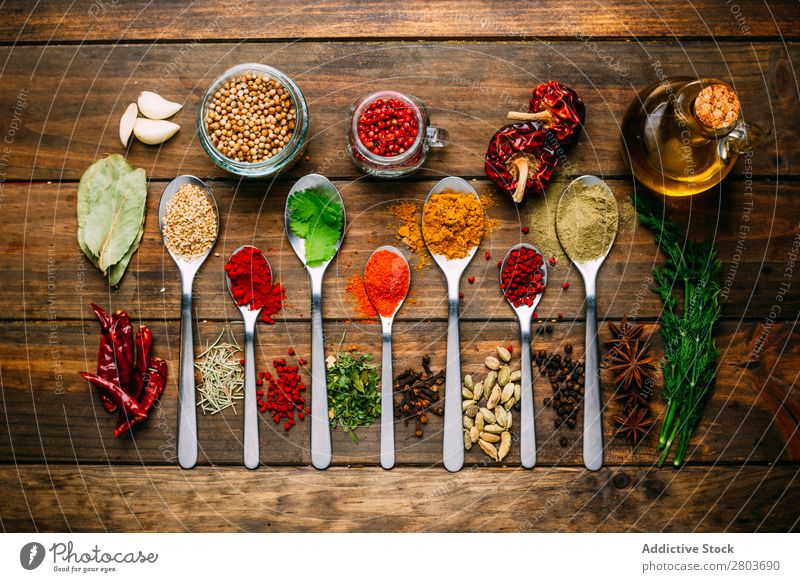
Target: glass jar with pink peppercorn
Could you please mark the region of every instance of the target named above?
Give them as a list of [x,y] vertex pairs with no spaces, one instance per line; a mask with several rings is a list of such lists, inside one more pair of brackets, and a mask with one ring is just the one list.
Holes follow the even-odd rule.
[[351,108],[348,126],[348,151],[355,164],[364,172],[383,178],[396,178],[416,172],[425,162],[429,148],[445,147],[446,132],[431,125],[425,106],[418,98],[395,91],[385,90],[369,94],[357,100]]

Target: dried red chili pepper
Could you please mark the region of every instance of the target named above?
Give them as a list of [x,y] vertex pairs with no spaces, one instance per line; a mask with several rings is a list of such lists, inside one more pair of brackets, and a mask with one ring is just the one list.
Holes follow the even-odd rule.
[[81,376],[97,387],[104,389],[110,396],[116,405],[120,407],[129,417],[146,417],[146,414],[138,402],[126,391],[118,384],[107,380],[95,374],[87,372],[80,372]]
[[[119,384],[119,379],[115,354],[110,332],[112,319],[107,312],[97,305],[92,303],[91,306],[99,321],[101,328],[101,333],[97,369],[97,375],[105,380]],[[109,412],[113,412],[117,409],[112,398],[103,388],[98,387],[98,393],[104,407]]]
[[145,378],[151,358],[152,338],[152,334],[146,326],[140,326],[137,331],[135,338],[136,352],[136,357],[130,393],[135,399],[139,400],[142,396],[145,386]]
[[547,130],[541,122],[532,122],[511,124],[496,132],[490,141],[485,160],[485,172],[491,180],[512,196],[515,202],[520,203],[526,194],[543,194],[550,181],[553,172],[558,162],[558,156],[551,143],[546,140]]
[[123,412],[120,413],[117,425],[115,429],[115,437],[119,437],[147,418],[156,401],[162,394],[166,384],[167,370],[167,364],[162,358],[152,357],[149,362],[149,366],[145,375],[145,383],[140,403],[139,404],[145,413],[145,417],[131,417]]
[[539,85],[532,90],[532,97],[529,103],[528,113],[514,112],[508,112],[508,119],[527,121],[539,121],[544,123],[547,128],[551,130],[561,144],[566,146],[570,144],[577,138],[580,128],[585,120],[585,106],[574,90],[561,84],[557,81],[553,80]]
[[133,373],[134,357],[134,338],[133,329],[129,316],[123,311],[117,311],[111,316],[110,336],[114,351],[119,378],[119,385],[128,391],[130,386]]

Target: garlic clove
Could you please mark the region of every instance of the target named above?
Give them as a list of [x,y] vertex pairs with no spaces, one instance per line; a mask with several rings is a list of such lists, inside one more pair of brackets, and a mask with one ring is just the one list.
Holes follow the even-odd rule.
[[172,122],[161,120],[154,120],[143,118],[138,118],[135,123],[133,132],[137,139],[146,144],[151,145],[156,145],[164,142],[173,136],[180,129],[179,125]]
[[166,100],[155,92],[144,91],[140,93],[137,101],[139,109],[144,116],[153,120],[162,120],[172,116],[182,108],[180,104]]
[[120,139],[124,147],[128,146],[138,114],[138,108],[136,103],[131,103],[127,108],[120,119],[119,132]]

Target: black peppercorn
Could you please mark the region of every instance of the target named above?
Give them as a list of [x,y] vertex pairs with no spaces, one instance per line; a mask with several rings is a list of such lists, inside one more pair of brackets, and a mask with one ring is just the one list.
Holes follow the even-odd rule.
[[573,350],[573,346],[570,344],[566,344],[564,347],[564,349],[565,353],[570,354],[571,354]]
[[561,437],[559,440],[559,442],[562,447],[566,447],[568,444],[568,439],[565,437]]
[[551,406],[552,401],[551,398],[544,398],[543,403],[544,406],[547,407]]

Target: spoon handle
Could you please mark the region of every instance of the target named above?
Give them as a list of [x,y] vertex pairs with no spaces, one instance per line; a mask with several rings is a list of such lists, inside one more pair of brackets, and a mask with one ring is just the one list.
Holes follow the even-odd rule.
[[312,398],[311,407],[312,411],[311,450],[312,465],[318,469],[324,469],[328,467],[331,461],[331,440],[328,411],[328,404],[322,316],[321,281],[313,276],[311,280],[312,296]]
[[603,442],[600,398],[599,351],[597,333],[597,312],[595,288],[595,277],[585,279],[586,294],[585,383],[583,448],[584,464],[586,468],[593,471],[600,469],[603,463]]
[[384,329],[382,340],[382,366],[381,389],[381,443],[380,458],[381,466],[385,469],[391,469],[395,463],[394,422],[392,342],[391,326],[388,330]]
[[198,453],[195,396],[194,355],[193,344],[192,286],[194,277],[194,273],[181,276],[181,338],[180,361],[179,390],[179,412],[177,438],[178,463],[182,468],[187,469],[194,467],[197,461]]
[[535,431],[534,406],[531,359],[531,342],[530,319],[526,322],[522,321],[521,325],[521,420],[520,453],[522,466],[526,468],[533,468],[536,464],[537,457]]
[[259,464],[259,442],[258,419],[256,397],[256,378],[254,344],[256,324],[255,320],[250,317],[245,317],[245,358],[244,415],[244,464],[249,469],[256,469]]
[[462,414],[460,355],[458,283],[448,282],[449,296],[446,372],[444,418],[444,441],[443,445],[444,459],[444,464],[447,470],[453,472],[459,471],[463,467],[464,461],[464,444]]

